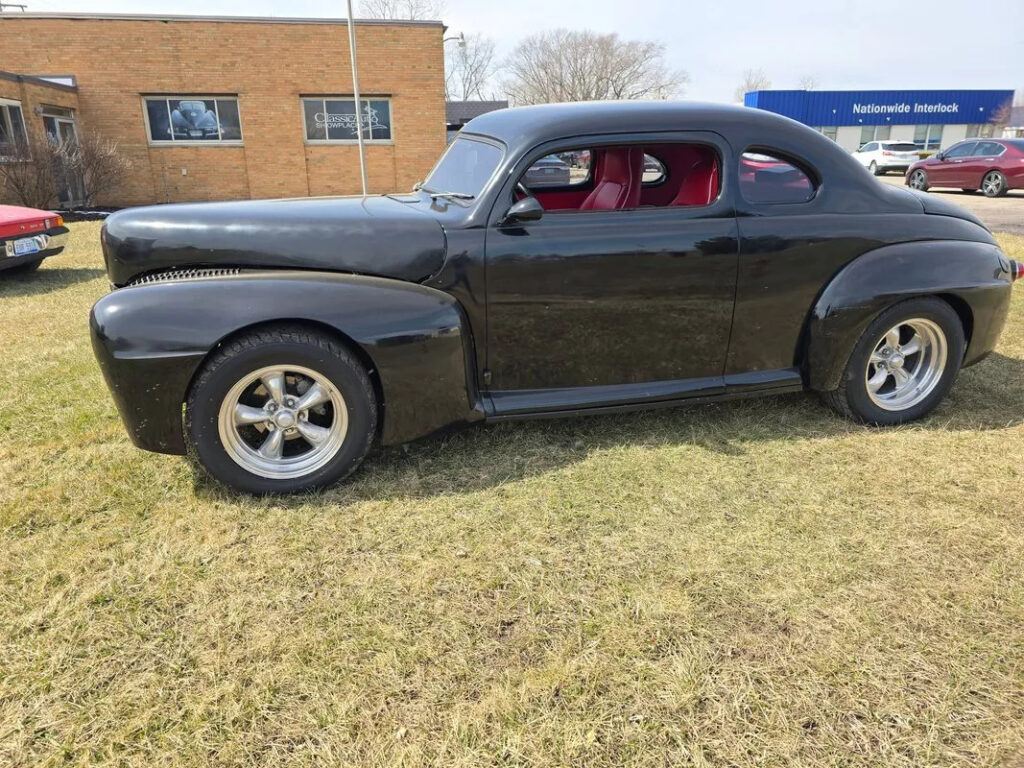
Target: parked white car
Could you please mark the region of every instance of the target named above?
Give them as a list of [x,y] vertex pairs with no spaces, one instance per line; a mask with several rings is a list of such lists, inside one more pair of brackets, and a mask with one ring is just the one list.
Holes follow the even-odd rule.
[[905,174],[909,166],[920,159],[919,150],[916,144],[906,141],[873,141],[865,144],[860,149],[853,153],[853,157],[866,167],[875,175],[883,175],[889,171],[898,171]]

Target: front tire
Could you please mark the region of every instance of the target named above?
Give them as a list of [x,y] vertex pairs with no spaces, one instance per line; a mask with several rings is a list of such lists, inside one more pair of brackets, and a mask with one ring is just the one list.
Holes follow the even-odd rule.
[[214,479],[235,490],[256,494],[296,493],[327,487],[344,479],[359,466],[376,437],[378,407],[373,387],[362,365],[350,351],[331,337],[296,326],[262,329],[228,342],[206,362],[193,384],[187,398],[185,424],[189,456]]
[[824,400],[840,414],[855,421],[877,425],[893,425],[920,419],[932,411],[944,398],[954,383],[963,359],[966,342],[963,327],[959,317],[949,304],[937,298],[921,298],[901,302],[882,313],[870,324],[854,347],[836,390],[824,393]]
[[910,176],[907,183],[910,188],[920,191],[927,191],[930,187],[927,174],[924,170],[916,169]]
[[1008,188],[1005,176],[999,171],[991,171],[986,173],[982,180],[981,188],[984,196],[992,198],[1005,196]]

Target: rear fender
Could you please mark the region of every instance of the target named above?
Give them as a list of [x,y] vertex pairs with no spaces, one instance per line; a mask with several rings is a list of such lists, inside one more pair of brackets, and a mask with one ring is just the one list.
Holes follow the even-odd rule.
[[964,329],[970,334],[964,361],[965,366],[978,361],[991,351],[1003,326],[1009,306],[1011,287],[1008,261],[997,246],[987,243],[968,241],[922,241],[885,246],[869,252],[848,263],[829,283],[812,309],[807,322],[803,360],[810,387],[819,390],[831,390],[837,387],[854,346],[872,320],[888,307],[906,299],[925,296],[944,296],[960,312],[970,312]]
[[182,409],[190,383],[207,356],[226,339],[250,327],[280,322],[305,322],[332,329],[359,349],[363,357],[373,362],[383,395],[382,444],[409,441],[447,426],[482,419],[483,409],[469,362],[474,354],[472,339],[459,303],[448,294],[413,283],[364,276],[290,271],[252,272],[214,278],[158,281],[114,291],[96,302],[91,315],[93,346],[106,379],[133,441],[141,448],[166,453],[183,454]]

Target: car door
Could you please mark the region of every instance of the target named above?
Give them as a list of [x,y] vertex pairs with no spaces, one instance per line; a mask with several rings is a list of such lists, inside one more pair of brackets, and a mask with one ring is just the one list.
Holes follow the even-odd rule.
[[1000,155],[1005,149],[1002,145],[994,141],[979,141],[975,146],[970,156],[966,157],[962,165],[963,181],[962,188],[976,189],[980,188],[983,175],[990,169],[998,165]]
[[869,142],[860,148],[855,154],[856,159],[864,166],[868,167],[874,156],[878,146],[877,142]]
[[964,164],[978,142],[972,141],[967,141],[956,144],[942,153],[942,157],[935,165],[928,169],[931,185],[936,186],[962,187],[968,185]]
[[670,399],[721,392],[733,308],[738,242],[729,183],[722,184],[717,197],[709,205],[641,207],[624,210],[547,210],[538,221],[504,222],[517,181],[536,159],[553,152],[605,146],[635,147],[656,142],[692,143],[710,146],[721,163],[729,163],[728,145],[715,133],[687,132],[639,136],[608,136],[588,138],[586,147],[547,144],[528,154],[514,169],[491,216],[486,237],[487,309],[487,367],[484,378],[494,411],[500,414]]

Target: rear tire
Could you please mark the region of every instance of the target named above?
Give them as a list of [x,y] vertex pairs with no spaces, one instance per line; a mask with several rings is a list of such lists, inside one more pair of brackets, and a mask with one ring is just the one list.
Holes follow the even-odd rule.
[[884,171],[880,171],[875,161],[871,161],[868,168],[871,173],[875,176],[880,176],[884,174]]
[[214,479],[235,490],[256,494],[296,493],[327,487],[344,479],[360,465],[376,437],[378,407],[373,387],[359,359],[335,339],[295,325],[255,331],[224,344],[202,367],[189,392],[184,420],[189,457]]
[[824,401],[839,414],[854,421],[876,425],[895,425],[923,418],[939,404],[953,385],[962,363],[966,343],[963,327],[959,317],[948,303],[931,297],[904,301],[881,313],[866,329],[852,351],[837,389],[822,393]]
[[981,188],[984,195],[991,198],[1006,196],[1007,190],[1007,182],[1005,176],[999,171],[990,171],[984,175],[982,181]]

